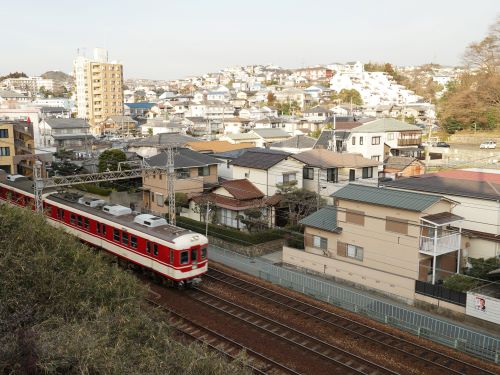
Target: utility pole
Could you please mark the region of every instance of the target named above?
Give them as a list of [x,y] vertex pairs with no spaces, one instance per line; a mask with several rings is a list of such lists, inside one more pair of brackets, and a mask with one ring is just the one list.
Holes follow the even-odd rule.
[[35,204],[35,208],[37,212],[42,212],[43,210],[43,206],[42,195],[44,184],[43,179],[42,181],[41,170],[42,162],[38,160],[35,160],[34,165],[34,186]]
[[210,203],[207,199],[207,202],[205,218],[206,228],[205,235],[208,239],[208,227],[209,213],[210,209],[209,207]]
[[173,145],[167,145],[167,182],[168,202],[168,206],[169,224],[176,226],[176,218],[175,195],[175,180],[174,157]]

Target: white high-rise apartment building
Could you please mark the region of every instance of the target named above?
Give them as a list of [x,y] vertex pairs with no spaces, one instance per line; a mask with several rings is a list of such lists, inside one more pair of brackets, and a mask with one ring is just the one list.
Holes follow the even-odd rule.
[[74,61],[74,70],[76,94],[77,117],[85,119],[90,123],[92,134],[101,134],[101,124],[110,116],[119,115],[123,115],[123,65],[113,61],[108,63],[108,57],[107,50],[100,48],[94,48],[92,59],[82,56],[78,56]]

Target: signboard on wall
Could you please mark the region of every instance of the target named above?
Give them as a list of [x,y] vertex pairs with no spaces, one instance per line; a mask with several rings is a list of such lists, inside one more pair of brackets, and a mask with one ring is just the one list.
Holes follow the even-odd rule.
[[467,292],[466,310],[466,314],[474,317],[492,322],[500,325],[500,300],[489,296],[477,293],[471,292]]

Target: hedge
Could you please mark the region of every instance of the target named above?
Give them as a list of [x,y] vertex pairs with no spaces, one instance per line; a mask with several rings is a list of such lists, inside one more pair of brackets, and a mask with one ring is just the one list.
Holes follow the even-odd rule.
[[[230,242],[245,246],[249,246],[283,238],[284,234],[283,232],[275,229],[263,231],[256,233],[249,233],[226,227],[209,223],[208,226],[208,234]],[[195,220],[184,217],[177,217],[176,224],[181,227],[205,234],[206,224]]]
[[109,196],[113,190],[114,189],[101,187],[93,184],[82,184],[80,185],[75,185],[75,188],[81,191],[82,191],[102,196]]

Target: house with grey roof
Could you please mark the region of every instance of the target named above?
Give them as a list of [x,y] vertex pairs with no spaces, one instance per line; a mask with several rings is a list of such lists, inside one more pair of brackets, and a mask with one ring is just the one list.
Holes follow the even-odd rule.
[[450,225],[459,223],[463,218],[451,212],[455,202],[441,195],[401,191],[356,184],[350,184],[333,193],[334,203],[301,220],[300,224],[304,226],[304,250],[285,247],[283,253],[283,262],[295,265],[328,275],[349,283],[407,301],[425,300],[427,298],[417,292],[417,281],[424,283],[435,284],[460,271],[461,257],[461,236],[459,230],[450,229]]
[[[217,169],[219,160],[211,156],[185,148],[177,148],[174,153],[174,168],[176,176],[174,187],[176,192],[188,194],[200,193],[218,183]],[[144,206],[150,211],[162,214],[168,212],[168,206],[165,202],[168,196],[166,167],[167,163],[167,153],[164,151],[160,153],[144,160],[148,165],[165,169],[161,171],[150,172],[146,170],[143,175],[143,196]]]
[[273,143],[270,148],[274,150],[277,150],[292,153],[297,153],[305,151],[311,150],[316,142],[316,139],[303,134],[299,134],[283,141]]
[[127,146],[128,151],[135,152],[142,157],[146,158],[156,155],[167,148],[167,146],[184,147],[188,142],[199,141],[199,138],[195,138],[190,136],[176,133],[162,133],[154,135],[139,140],[135,139],[129,142]]
[[302,188],[302,169],[305,164],[293,158],[289,153],[272,150],[254,148],[256,149],[247,149],[231,161],[234,179],[247,179],[255,185],[261,192],[267,196],[272,196],[278,192],[281,184],[287,183],[294,184],[297,188]]
[[47,150],[54,152],[62,148],[67,149],[80,150],[84,148],[87,144],[95,139],[90,133],[90,126],[84,119],[66,118],[44,118],[39,124],[41,143]]
[[314,149],[293,155],[293,158],[305,164],[303,170],[303,187],[308,190],[315,192],[328,200],[333,193],[350,183],[355,182],[376,186],[378,182],[378,168],[382,163],[374,160],[365,158],[359,154],[333,152],[333,151],[322,149]]

